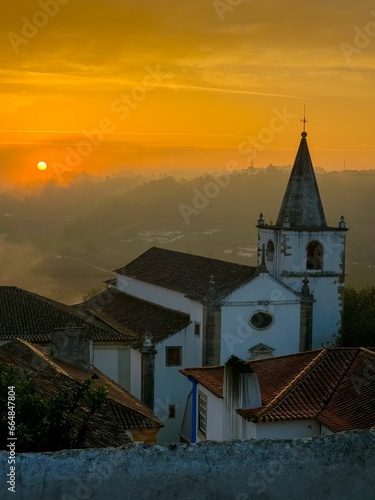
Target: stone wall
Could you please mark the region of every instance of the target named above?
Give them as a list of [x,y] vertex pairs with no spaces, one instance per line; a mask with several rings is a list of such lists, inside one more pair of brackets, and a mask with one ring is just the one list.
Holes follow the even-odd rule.
[[44,500],[65,500],[88,499],[96,500],[183,499],[235,500],[266,499],[289,500],[312,499],[369,500],[374,498],[375,484],[375,430],[338,434],[308,439],[217,442],[209,442],[190,445],[181,444],[169,445],[130,445],[120,449],[77,450],[54,453],[16,455],[16,494],[7,492],[8,453],[0,452],[0,495],[1,499]]

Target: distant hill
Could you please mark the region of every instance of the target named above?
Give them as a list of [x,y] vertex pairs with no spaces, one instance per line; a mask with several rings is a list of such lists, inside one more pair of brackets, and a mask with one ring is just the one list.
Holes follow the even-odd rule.
[[[65,187],[51,184],[35,192],[31,191],[22,196],[16,192],[5,192],[0,199],[0,259],[6,284],[30,283],[29,288],[55,298],[61,285],[65,287],[64,300],[69,302],[69,295],[76,297],[90,288],[100,286],[100,281],[110,276],[110,270],[125,264],[141,252],[154,245],[252,265],[256,262],[257,235],[255,225],[261,211],[267,223],[275,222],[289,176],[290,167],[270,166],[266,169],[252,169],[228,173],[208,174],[189,180],[164,176],[154,179],[128,175],[104,179],[87,177]],[[375,283],[375,224],[373,215],[375,202],[375,171],[347,171],[326,173],[318,171],[317,178],[328,224],[334,226],[338,224],[341,215],[345,216],[349,229],[347,243],[347,264],[348,282],[357,287]],[[79,258],[85,269],[79,281],[76,276]],[[9,250],[14,245],[18,249],[13,252]],[[50,283],[51,293],[45,293]]]

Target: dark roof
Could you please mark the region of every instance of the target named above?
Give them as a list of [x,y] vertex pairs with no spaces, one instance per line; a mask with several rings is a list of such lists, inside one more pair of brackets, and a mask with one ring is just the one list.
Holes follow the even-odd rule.
[[257,276],[257,268],[248,266],[236,264],[200,256],[158,248],[152,247],[129,264],[115,271],[116,273],[182,293],[195,300],[202,300],[209,292],[211,276],[213,276],[215,284],[215,291],[217,296],[225,296],[250,281]]
[[[46,349],[23,340],[14,340],[0,347],[0,363],[14,367],[20,375],[26,369],[30,372],[36,384],[38,393],[50,397],[56,395],[59,391],[77,387],[79,383],[88,379],[91,375],[95,373],[94,386],[106,386],[108,393],[108,398],[106,402],[100,409],[100,413],[94,416],[89,427],[85,447],[121,446],[131,441],[126,431],[142,429],[158,429],[164,426],[150,409],[104,374],[96,369],[87,371],[68,363],[59,360],[47,354]],[[83,408],[75,413],[75,422],[78,427],[83,414]]]
[[81,312],[72,307],[16,287],[8,286],[1,286],[0,291],[0,340],[10,340],[19,338],[38,343],[49,343],[50,333],[59,328],[74,327],[85,327],[92,333],[94,341],[127,341],[136,339],[133,333],[124,331],[119,332],[103,325],[99,325],[94,319],[86,320]]
[[[375,371],[375,349],[359,348],[329,348],[273,358],[248,361],[251,370],[257,374],[261,393],[262,407],[254,409],[237,409],[238,413],[246,419],[256,422],[287,421],[294,420],[315,419],[334,432],[368,428],[375,425],[375,385],[371,376]],[[184,375],[192,377],[218,397],[223,397],[223,389],[224,367],[185,369],[181,371]]]
[[[142,341],[147,332],[151,333],[154,342],[157,343],[180,331],[188,326],[191,322],[188,314],[183,313],[143,300],[111,287],[98,295],[81,304],[75,306],[86,312],[91,314],[97,319],[109,325],[113,328],[125,328],[133,332],[138,340]],[[100,299],[105,295],[105,300]]]
[[307,133],[303,131],[300,144],[286,190],[277,220],[276,225],[281,227],[286,217],[292,228],[302,227],[317,228],[322,228],[327,227],[325,216],[308,147],[306,138]]

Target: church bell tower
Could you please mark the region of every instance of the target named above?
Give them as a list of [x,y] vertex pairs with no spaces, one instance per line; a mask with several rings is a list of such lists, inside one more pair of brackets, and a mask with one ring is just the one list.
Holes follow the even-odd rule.
[[341,314],[341,299],[345,276],[345,251],[346,223],[342,215],[337,227],[331,227],[327,224],[307,143],[305,127],[306,120],[303,119],[304,127],[300,143],[275,226],[266,224],[263,215],[260,215],[257,226],[258,232],[259,248],[265,247],[267,270],[272,276],[297,292],[301,292],[302,285],[307,283],[314,300],[312,326],[312,349],[326,347],[332,340],[332,335],[339,330]]

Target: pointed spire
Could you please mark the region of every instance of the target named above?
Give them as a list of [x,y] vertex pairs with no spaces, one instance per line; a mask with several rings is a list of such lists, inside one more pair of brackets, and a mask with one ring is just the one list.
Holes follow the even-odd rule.
[[[309,151],[306,138],[307,134],[304,130],[301,135],[302,137],[280,210],[276,224],[278,226],[283,226],[284,222],[287,218],[291,228],[300,227],[310,227],[314,228],[323,227],[327,227],[325,216]],[[306,120],[304,116],[303,122],[305,127]]]

